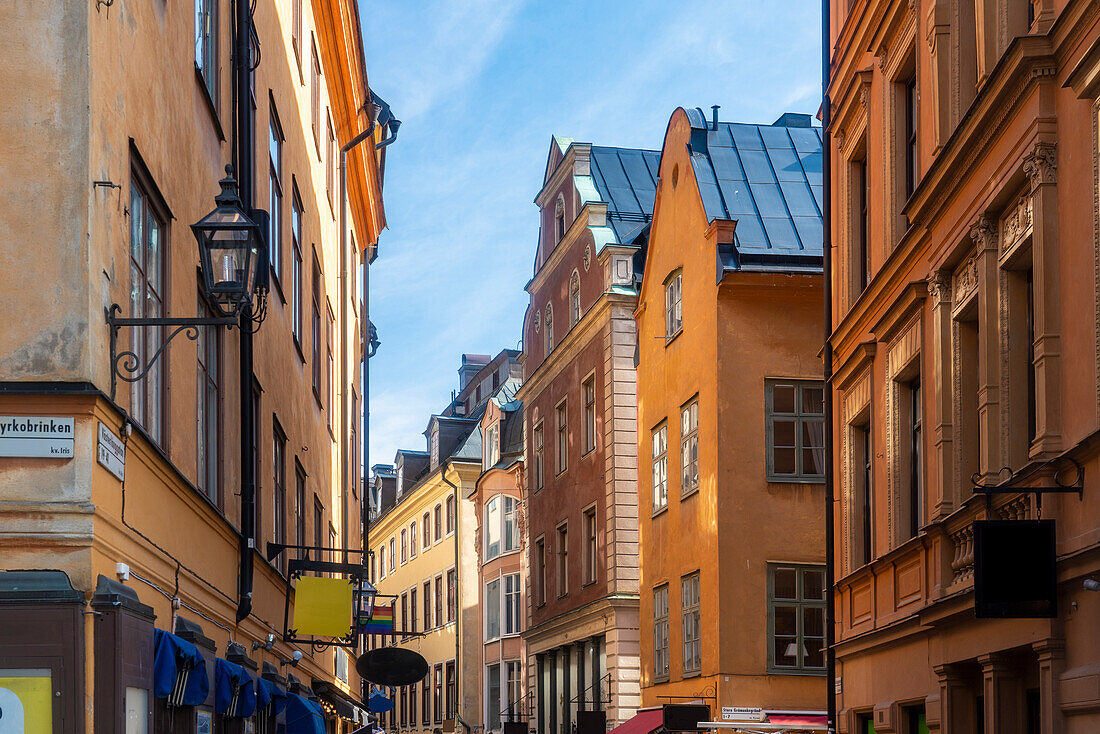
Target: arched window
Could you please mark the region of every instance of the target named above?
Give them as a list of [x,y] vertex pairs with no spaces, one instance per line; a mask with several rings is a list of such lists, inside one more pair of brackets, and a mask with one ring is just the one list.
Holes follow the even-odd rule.
[[570,279],[569,290],[570,316],[570,326],[575,325],[579,320],[581,315],[579,281],[579,274],[575,269]]
[[546,352],[547,356],[552,350],[554,345],[553,330],[553,317],[552,306],[548,304],[545,311],[544,328],[545,336]]
[[565,232],[565,223],[564,200],[563,196],[559,194],[555,207],[555,224],[556,242],[560,242],[564,238]]

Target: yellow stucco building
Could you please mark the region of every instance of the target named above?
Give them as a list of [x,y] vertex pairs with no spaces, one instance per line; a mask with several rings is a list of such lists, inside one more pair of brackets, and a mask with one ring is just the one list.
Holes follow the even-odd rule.
[[[0,92],[0,260],[7,284],[0,298],[0,424],[6,426],[0,449],[0,696],[15,695],[35,732],[268,731],[291,722],[298,705],[309,719],[323,710],[329,731],[349,731],[362,719],[352,651],[282,643],[286,558],[269,563],[259,551],[269,541],[356,548],[361,544],[359,468],[363,307],[358,272],[385,225],[379,172],[386,149],[374,149],[397,128],[387,107],[373,126],[357,5],[349,0],[259,0],[253,11],[252,130],[238,131],[231,3],[202,0],[188,4],[46,1],[14,7],[7,21],[13,40],[0,53],[11,78]],[[123,318],[210,318],[215,311],[203,288],[198,250],[189,227],[213,208],[218,182],[251,140],[252,205],[270,214],[265,262],[259,262],[267,298],[254,297],[253,371],[242,378],[239,328],[209,325],[186,331],[157,353],[176,325],[117,329],[118,374],[112,369],[110,311]],[[158,681],[164,640],[175,640],[173,668],[192,688],[165,693]],[[254,442],[242,453],[242,391],[253,396]],[[255,476],[255,516],[242,518],[242,474]],[[367,130],[366,142],[343,154],[340,147]],[[242,557],[253,565],[252,584],[242,583]],[[221,701],[226,675],[237,698]]]

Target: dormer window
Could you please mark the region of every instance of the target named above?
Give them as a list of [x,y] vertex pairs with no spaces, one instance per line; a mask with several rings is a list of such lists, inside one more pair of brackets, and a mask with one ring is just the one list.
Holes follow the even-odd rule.
[[565,224],[564,201],[563,196],[559,194],[556,202],[554,215],[556,239],[555,242],[559,242],[564,238],[565,232]]
[[439,462],[439,431],[438,426],[431,432],[430,443],[430,459],[432,467],[438,466]]
[[500,456],[499,435],[499,425],[495,423],[487,429],[485,436],[484,465],[486,469],[495,466],[499,460]]
[[397,478],[396,482],[397,496],[401,496],[403,492],[404,487],[403,476],[404,473],[403,468],[403,462],[398,464],[397,471]]

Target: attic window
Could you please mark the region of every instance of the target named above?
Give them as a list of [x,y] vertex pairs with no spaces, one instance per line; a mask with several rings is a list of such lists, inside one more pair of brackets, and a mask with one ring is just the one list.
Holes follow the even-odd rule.
[[560,242],[564,237],[565,231],[564,197],[559,194],[555,207],[555,222],[556,242]]
[[430,459],[433,467],[437,466],[439,463],[439,430],[438,427],[432,431],[430,441]]

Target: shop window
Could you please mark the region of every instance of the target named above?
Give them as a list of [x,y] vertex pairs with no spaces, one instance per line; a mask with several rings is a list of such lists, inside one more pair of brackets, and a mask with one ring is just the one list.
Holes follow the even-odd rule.
[[824,617],[825,611],[824,570],[822,566],[768,564],[768,664],[770,673],[823,673],[825,668],[824,651]]

